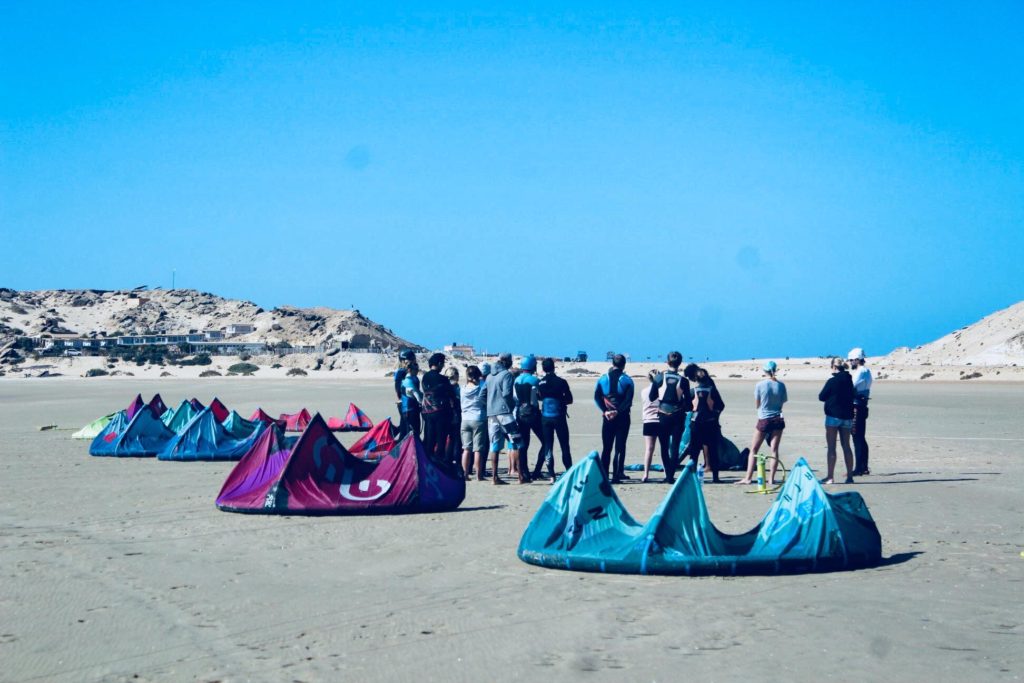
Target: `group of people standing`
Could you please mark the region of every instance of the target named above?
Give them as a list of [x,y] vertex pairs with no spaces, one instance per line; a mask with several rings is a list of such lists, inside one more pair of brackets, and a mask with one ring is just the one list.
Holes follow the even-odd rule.
[[[420,380],[416,356],[409,350],[400,355],[401,366],[395,374],[396,400],[401,409],[400,436],[420,431],[427,454],[439,462],[448,462],[460,468],[467,478],[485,479],[486,452],[490,453],[491,479],[494,484],[504,483],[498,476],[498,457],[503,448],[509,452],[509,474],[522,483],[545,478],[555,481],[554,448],[557,439],[564,469],[572,466],[567,416],[574,399],[567,381],[556,374],[554,358],[544,358],[541,364],[544,375],[538,378],[536,357],[527,355],[514,370],[511,354],[501,354],[492,367],[487,363],[467,367],[465,386],[460,386],[458,369],[445,366],[445,355],[436,352],[428,360],[428,370]],[[654,450],[658,446],[667,484],[672,483],[683,460],[690,456],[700,471],[710,470],[714,484],[719,482],[718,447],[722,437],[720,417],[726,405],[709,372],[693,363],[681,370],[683,355],[675,350],[667,355],[665,369],[648,372],[648,385],[640,391],[645,444],[643,482],[649,481]],[[868,446],[865,435],[872,378],[861,349],[855,347],[845,360],[833,358],[831,375],[818,397],[824,403],[828,473],[822,483],[834,483],[837,441],[844,454],[847,484],[856,476],[868,473]],[[630,478],[625,473],[626,443],[631,425],[630,411],[637,391],[632,378],[625,372],[626,356],[615,354],[610,369],[596,381],[593,400],[602,417],[602,466],[613,484]],[[774,485],[779,464],[779,450],[785,425],[782,406],[789,400],[785,384],[777,379],[778,365],[770,360],[763,367],[765,378],[756,385],[754,394],[757,417],[745,476],[736,483],[752,484],[757,452],[766,444],[771,450],[768,485]],[[536,462],[529,467],[529,450],[534,436],[539,442]],[[684,449],[682,441],[688,425],[691,437]],[[850,443],[856,448],[856,463]]]

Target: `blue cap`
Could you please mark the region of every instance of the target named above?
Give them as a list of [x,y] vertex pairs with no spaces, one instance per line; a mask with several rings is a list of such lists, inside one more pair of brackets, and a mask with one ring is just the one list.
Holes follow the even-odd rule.
[[767,361],[763,367],[764,372],[770,374],[776,372],[777,369],[777,365],[775,361]]
[[520,369],[530,372],[535,372],[537,365],[535,355],[531,354],[526,356],[521,360],[520,365]]

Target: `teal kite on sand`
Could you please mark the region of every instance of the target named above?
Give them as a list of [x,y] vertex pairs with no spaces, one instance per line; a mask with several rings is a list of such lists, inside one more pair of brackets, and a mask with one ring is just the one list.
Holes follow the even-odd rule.
[[881,559],[881,537],[860,493],[848,492],[832,495],[825,492],[804,459],[799,459],[763,520],[749,532],[738,535],[725,534],[713,526],[692,463],[686,467],[648,523],[640,524],[629,515],[605,476],[596,451],[567,471],[551,491],[523,534],[517,553],[522,561],[550,568],[632,574],[714,574],[723,575],[793,573],[848,569],[876,565]]

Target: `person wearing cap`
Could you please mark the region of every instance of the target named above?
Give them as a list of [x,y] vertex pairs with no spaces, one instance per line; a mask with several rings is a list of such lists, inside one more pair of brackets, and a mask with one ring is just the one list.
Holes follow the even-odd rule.
[[410,349],[404,349],[399,352],[399,367],[394,373],[394,387],[396,398],[396,405],[399,409],[400,415],[400,423],[398,427],[398,433],[404,436],[407,431],[407,425],[404,424],[405,414],[402,408],[405,391],[403,387],[403,382],[406,376],[409,364],[416,361],[415,353]]
[[399,438],[403,438],[410,433],[415,433],[419,438],[421,425],[420,415],[423,397],[418,376],[419,370],[418,364],[413,360],[407,367],[402,383],[401,417],[399,434]]
[[536,375],[537,362],[534,355],[530,354],[522,358],[519,365],[520,373],[514,380],[514,392],[516,407],[516,417],[519,423],[522,440],[520,452],[523,460],[529,464],[528,450],[531,442],[531,432],[537,437],[539,448],[536,466],[531,473],[527,473],[531,479],[536,479],[541,477],[545,454],[538,390],[539,380]]
[[529,483],[527,463],[520,453],[521,436],[518,424],[514,416],[515,402],[513,386],[514,380],[509,370],[512,365],[512,355],[504,352],[499,357],[487,381],[487,411],[488,429],[491,445],[492,481],[495,485],[503,483],[498,476],[498,456],[505,442],[510,443],[509,459],[517,465],[519,484]]
[[870,474],[869,465],[869,448],[866,438],[866,423],[869,413],[868,405],[872,383],[872,376],[870,371],[866,366],[865,354],[863,348],[857,347],[850,351],[847,358],[855,391],[854,404],[854,419],[852,435],[855,458],[854,476],[860,476]]
[[[628,478],[624,471],[627,439],[630,426],[630,411],[634,395],[634,382],[624,371],[626,364],[625,355],[615,354],[608,372],[601,376],[595,386],[594,401],[603,418],[602,431],[602,450],[601,459],[606,475],[610,474],[611,482],[616,483]],[[614,461],[611,459],[614,448]]]
[[783,431],[786,426],[782,411],[783,405],[789,400],[785,384],[778,380],[776,376],[778,369],[776,361],[767,361],[763,367],[764,379],[756,385],[754,395],[758,418],[755,428],[748,457],[748,464],[745,477],[737,481],[738,484],[752,484],[758,451],[766,440],[772,452],[768,485],[774,485],[779,459],[779,449]]

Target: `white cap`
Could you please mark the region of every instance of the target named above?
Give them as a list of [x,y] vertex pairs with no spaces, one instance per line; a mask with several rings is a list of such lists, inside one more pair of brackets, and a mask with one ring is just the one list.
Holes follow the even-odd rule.
[[847,360],[865,360],[865,355],[863,349],[859,347],[857,347],[850,350],[847,356]]

